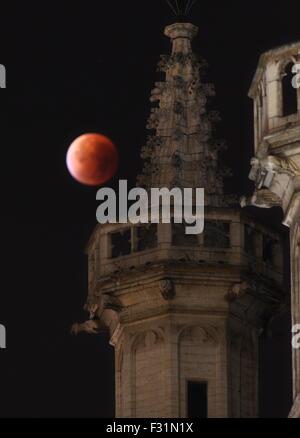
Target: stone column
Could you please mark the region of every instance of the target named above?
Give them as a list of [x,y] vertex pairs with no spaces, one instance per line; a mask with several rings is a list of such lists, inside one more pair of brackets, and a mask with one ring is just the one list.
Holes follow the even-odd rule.
[[[295,216],[294,216],[290,231],[291,280],[292,294],[291,300],[292,308],[292,325],[300,324],[300,247],[300,193],[298,198],[297,206],[294,211]],[[292,365],[293,367],[293,406],[289,416],[296,418],[300,418],[300,349],[293,349]]]
[[266,70],[267,92],[268,115],[269,123],[269,129],[272,129],[277,118],[281,116],[282,112],[282,105],[281,103],[282,99],[281,82],[281,78],[279,72],[279,68],[277,63],[273,62],[268,65]]

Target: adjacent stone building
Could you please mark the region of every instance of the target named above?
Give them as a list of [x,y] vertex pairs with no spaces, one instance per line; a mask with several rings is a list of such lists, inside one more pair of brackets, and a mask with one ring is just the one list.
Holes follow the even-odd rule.
[[[218,114],[208,111],[207,102],[214,93],[212,86],[202,81],[205,62],[197,60],[192,50],[192,40],[198,28],[189,23],[176,23],[165,28],[165,34],[171,41],[171,55],[161,57],[159,68],[164,74],[164,79],[155,84],[150,100],[154,104],[147,127],[150,131],[146,146],[141,149],[145,166],[137,184],[148,189],[155,187],[205,187],[205,232],[198,235],[186,235],[184,224],[173,223],[143,224],[106,224],[97,226],[88,244],[89,270],[89,290],[86,308],[91,319],[75,328],[95,333],[102,329],[109,329],[111,343],[115,349],[116,417],[258,417],[258,350],[259,338],[271,316],[277,311],[283,296],[282,281],[282,244],[280,235],[246,214],[234,199],[224,194],[223,181],[229,172],[220,165],[219,152],[223,144],[212,137],[212,129]],[[272,111],[268,116],[257,108],[257,151],[262,138],[261,123],[276,123],[276,105],[272,99]],[[260,69],[251,93],[256,96],[264,68]],[[286,220],[294,224],[296,211],[290,209]],[[281,148],[279,137],[285,135],[279,132],[273,148]],[[288,184],[289,173],[284,173],[284,181]],[[295,122],[292,132],[300,134]],[[284,161],[287,168],[294,169],[293,165]],[[298,258],[299,247],[293,249]],[[267,85],[272,89],[272,79]],[[291,150],[295,146],[289,141]],[[296,226],[294,233],[300,233]]]
[[[242,205],[254,205],[265,208],[280,206],[284,213],[283,223],[290,228],[290,240],[292,317],[293,325],[300,324],[300,261],[299,256],[300,234],[300,81],[299,77],[300,67],[300,41],[268,51],[260,57],[259,64],[250,89],[249,95],[254,102],[255,157],[251,160],[252,168],[249,178],[255,182],[256,189],[251,198],[242,198]],[[290,416],[295,417],[300,417],[300,349],[293,349],[293,368],[294,404]]]

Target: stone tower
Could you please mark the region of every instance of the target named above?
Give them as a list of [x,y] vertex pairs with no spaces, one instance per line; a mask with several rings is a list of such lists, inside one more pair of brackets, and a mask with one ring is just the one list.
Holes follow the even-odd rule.
[[[255,74],[249,93],[254,102],[255,157],[251,160],[252,168],[249,176],[255,183],[256,189],[252,197],[242,199],[242,205],[255,205],[259,207],[269,208],[275,206],[281,207],[284,213],[283,223],[290,228],[290,241],[292,314],[293,325],[300,324],[300,260],[299,256],[300,234],[300,74],[300,42],[273,49],[261,55],[258,68]],[[300,417],[300,349],[293,349],[293,370],[294,404],[290,416]]]
[[189,23],[176,23],[165,28],[165,35],[170,38],[172,46],[171,55],[162,57],[158,68],[166,75],[163,81],[156,83],[151,95],[151,101],[156,105],[152,110],[148,124],[151,133],[142,152],[144,168],[138,183],[145,187],[205,187],[205,231],[198,235],[186,235],[184,224],[173,223],[145,224],[104,224],[96,227],[87,247],[89,262],[89,292],[85,309],[90,312],[90,319],[75,329],[96,332],[104,328],[109,330],[111,343],[115,349],[116,417],[254,417],[258,415],[258,341],[268,319],[279,306],[282,295],[282,278],[281,239],[278,233],[263,226],[247,215],[223,193],[223,178],[227,173],[218,164],[218,151],[223,145],[212,137],[212,128],[216,115],[207,110],[207,100],[213,93],[213,87],[202,82],[201,75],[205,64],[193,55],[191,42],[198,28]]

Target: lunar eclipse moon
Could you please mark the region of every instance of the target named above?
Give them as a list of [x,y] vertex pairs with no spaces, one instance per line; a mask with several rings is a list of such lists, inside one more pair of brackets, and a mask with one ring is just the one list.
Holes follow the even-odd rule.
[[66,162],[68,170],[75,180],[85,185],[96,186],[103,184],[113,177],[117,170],[119,161],[117,148],[109,138],[103,135],[96,133],[88,133],[80,136],[73,141],[70,146],[67,153]]

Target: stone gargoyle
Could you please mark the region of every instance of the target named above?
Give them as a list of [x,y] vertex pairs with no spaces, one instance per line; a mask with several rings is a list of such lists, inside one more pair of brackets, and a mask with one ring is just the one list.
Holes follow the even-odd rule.
[[296,163],[291,158],[268,154],[268,149],[264,144],[258,152],[256,157],[251,159],[251,170],[249,174],[249,179],[254,181],[256,189],[252,195],[248,197],[244,196],[240,198],[240,204],[242,207],[249,206],[254,206],[262,208],[269,208],[282,205],[282,195],[290,180],[296,176],[300,176],[300,170]]

